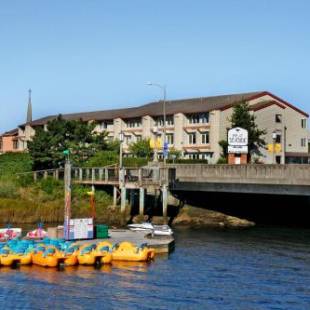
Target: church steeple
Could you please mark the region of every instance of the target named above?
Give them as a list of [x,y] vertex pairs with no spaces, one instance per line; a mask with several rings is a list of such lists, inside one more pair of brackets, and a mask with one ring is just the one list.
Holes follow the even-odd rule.
[[29,91],[28,103],[27,114],[27,118],[26,123],[28,123],[32,122],[32,109],[31,94],[32,90],[30,88]]

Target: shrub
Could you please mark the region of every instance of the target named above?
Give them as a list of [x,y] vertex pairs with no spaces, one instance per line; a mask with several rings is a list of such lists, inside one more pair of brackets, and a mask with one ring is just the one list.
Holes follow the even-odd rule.
[[217,164],[227,164],[227,158],[223,157],[220,157],[217,162]]

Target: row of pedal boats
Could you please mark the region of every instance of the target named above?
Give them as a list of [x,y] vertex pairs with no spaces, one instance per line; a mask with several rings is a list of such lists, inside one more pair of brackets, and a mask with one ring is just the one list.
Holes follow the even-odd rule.
[[155,255],[154,249],[150,248],[145,244],[137,246],[129,242],[123,242],[113,245],[107,241],[103,241],[98,243],[88,242],[84,244],[79,244],[57,239],[44,239],[39,242],[32,240],[22,240],[14,239],[0,245],[0,266],[27,265],[33,264],[45,267],[53,267],[81,265],[94,265],[109,264],[113,261],[125,261],[144,262],[152,260]]

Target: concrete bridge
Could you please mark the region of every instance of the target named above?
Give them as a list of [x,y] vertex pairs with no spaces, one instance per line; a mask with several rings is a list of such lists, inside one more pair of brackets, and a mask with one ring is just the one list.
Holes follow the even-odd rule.
[[174,173],[170,172],[170,176],[174,174],[170,181],[169,189],[177,191],[195,191],[216,192],[239,193],[261,194],[310,196],[310,165],[296,165],[292,164],[286,165],[205,165],[194,164],[190,165],[172,165],[168,169],[174,169]]
[[[120,170],[116,165],[105,167],[81,168],[71,168],[71,174],[72,182],[76,184],[113,186],[113,201],[115,205],[120,201],[121,206],[121,210],[125,210],[128,193],[132,190],[139,190],[139,210],[140,214],[144,214],[144,202],[145,192],[155,191],[155,193],[161,191],[162,197],[163,215],[167,217],[168,194],[169,190],[175,197],[186,197],[186,193],[195,192],[207,193],[212,192],[250,194],[254,194],[300,196],[310,196],[310,165],[217,165],[195,164],[169,164],[164,167],[162,163],[154,166],[148,166],[140,168],[135,168],[127,167]],[[64,176],[64,169],[54,169],[32,172],[34,180],[51,176],[57,179],[62,179]]]

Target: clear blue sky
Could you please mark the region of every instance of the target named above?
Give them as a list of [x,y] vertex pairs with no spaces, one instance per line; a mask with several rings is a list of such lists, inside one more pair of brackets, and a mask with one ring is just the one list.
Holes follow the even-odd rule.
[[217,0],[187,0],[127,0],[45,0],[2,0],[0,7],[0,132],[11,129],[25,121],[28,89],[33,89],[33,116],[37,118],[50,114],[108,109],[138,105],[161,98],[158,89],[145,86],[146,80],[167,84],[168,99],[193,97],[261,90],[269,90],[310,113],[309,75],[310,71],[310,0],[304,0]]

